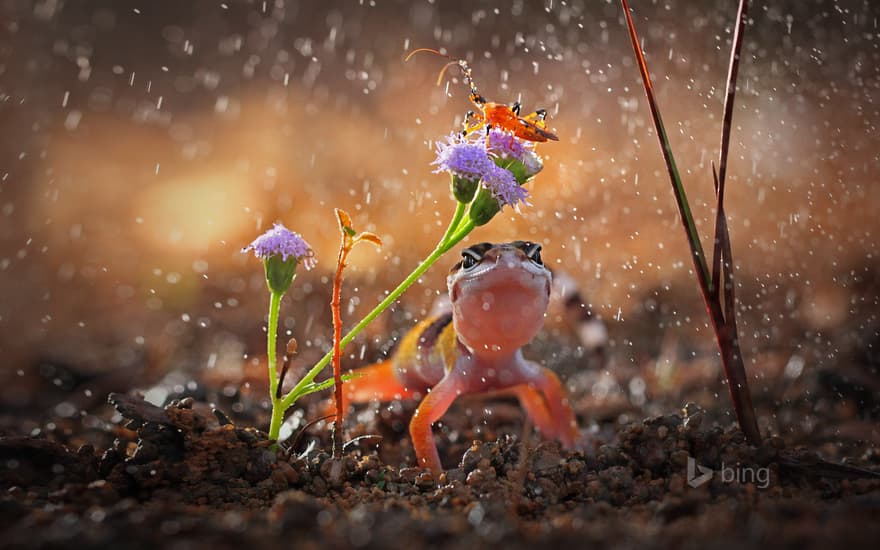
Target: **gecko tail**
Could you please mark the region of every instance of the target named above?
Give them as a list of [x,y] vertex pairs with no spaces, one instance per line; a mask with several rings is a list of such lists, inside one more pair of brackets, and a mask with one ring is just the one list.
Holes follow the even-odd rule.
[[349,403],[357,403],[368,402],[373,400],[389,401],[411,397],[412,392],[401,384],[396,376],[393,358],[351,371],[356,376],[344,383],[344,394]]
[[[343,383],[343,410],[347,409],[351,403],[366,403],[374,400],[384,402],[412,397],[413,392],[401,384],[396,376],[393,359],[389,359],[368,366],[350,371],[354,376]],[[321,415],[335,414],[335,403],[333,399],[328,399],[321,405]]]

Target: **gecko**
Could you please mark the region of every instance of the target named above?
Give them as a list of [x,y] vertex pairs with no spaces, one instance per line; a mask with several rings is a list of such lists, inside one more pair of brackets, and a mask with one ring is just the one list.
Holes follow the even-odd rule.
[[406,334],[389,359],[352,371],[357,375],[343,385],[343,408],[352,403],[422,398],[410,423],[409,430],[419,466],[431,469],[436,476],[442,469],[431,426],[444,415],[457,397],[467,394],[502,393],[513,394],[544,438],[559,440],[566,448],[573,448],[579,436],[577,421],[563,386],[554,372],[523,356],[522,347],[529,343],[542,328],[550,299],[552,274],[542,261],[540,244],[527,241],[515,241],[501,244],[481,243],[464,249],[460,261],[453,266],[447,278],[448,309],[421,321]]

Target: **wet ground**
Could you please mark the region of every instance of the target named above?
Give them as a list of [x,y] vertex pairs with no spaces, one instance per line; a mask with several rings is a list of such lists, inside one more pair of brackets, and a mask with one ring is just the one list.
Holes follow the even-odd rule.
[[[70,398],[46,417],[31,413],[3,416],[0,455],[2,538],[5,547],[240,547],[244,545],[383,548],[503,546],[516,548],[555,543],[628,548],[706,547],[874,547],[880,532],[880,454],[878,446],[877,356],[839,340],[842,361],[832,368],[801,370],[797,358],[774,362],[772,351],[763,354],[755,394],[765,441],[760,447],[748,446],[733,425],[716,355],[705,342],[659,341],[656,356],[624,365],[615,347],[593,354],[577,347],[561,330],[542,336],[528,352],[545,356],[567,382],[587,446],[586,452],[565,451],[556,442],[541,442],[514,401],[461,398],[434,431],[446,470],[439,478],[416,467],[406,427],[416,404],[407,401],[353,408],[347,422],[345,455],[336,461],[329,456],[329,429],[324,423],[303,427],[316,413],[317,399],[294,411],[291,427],[296,435],[274,451],[259,427],[269,422],[259,382],[232,392],[213,375],[169,376],[145,392],[151,398],[163,392],[168,405],[160,408],[142,400],[141,393],[100,395],[75,410]],[[36,384],[74,378],[55,364],[54,378]],[[631,321],[654,322],[654,316]]]

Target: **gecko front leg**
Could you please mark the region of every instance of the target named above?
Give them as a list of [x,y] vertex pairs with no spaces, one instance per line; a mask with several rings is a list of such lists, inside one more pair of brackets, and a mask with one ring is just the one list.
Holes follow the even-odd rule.
[[527,360],[523,359],[524,367],[522,371],[523,383],[515,389],[516,394],[527,413],[545,437],[558,439],[568,448],[574,448],[579,437],[579,432],[575,415],[565,391],[558,377],[552,370]]
[[410,434],[416,454],[419,466],[429,468],[437,476],[442,470],[442,466],[432,432],[432,425],[444,415],[457,397],[462,393],[463,388],[461,379],[453,368],[430,391],[426,397],[422,400],[413,417],[410,424]]

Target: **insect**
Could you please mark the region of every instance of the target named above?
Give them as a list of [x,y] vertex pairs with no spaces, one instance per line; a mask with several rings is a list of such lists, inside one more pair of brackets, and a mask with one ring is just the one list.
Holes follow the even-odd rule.
[[410,424],[410,432],[419,465],[439,473],[442,467],[431,429],[459,395],[501,392],[517,397],[527,414],[545,437],[559,440],[568,448],[574,447],[579,438],[577,422],[563,386],[553,371],[525,358],[520,350],[541,330],[550,299],[552,278],[541,257],[540,244],[524,241],[499,244],[481,243],[465,249],[460,260],[451,270],[447,281],[449,301],[443,311],[422,321],[405,336],[391,358],[355,371],[360,374],[343,385],[343,405],[373,400],[388,401],[404,398],[419,398],[420,404]]
[[509,105],[490,101],[480,94],[472,76],[472,70],[466,61],[461,59],[454,59],[433,49],[422,48],[411,51],[406,58],[406,62],[417,53],[425,51],[451,60],[441,70],[438,76],[437,85],[441,83],[444,74],[449,67],[456,66],[461,70],[465,84],[470,88],[469,99],[477,111],[470,111],[465,115],[464,126],[464,134],[469,135],[483,128],[498,128],[512,133],[517,137],[524,140],[536,142],[558,141],[558,137],[553,133],[547,130],[545,121],[547,113],[545,109],[539,109],[525,116],[521,116],[521,105],[518,101]]

